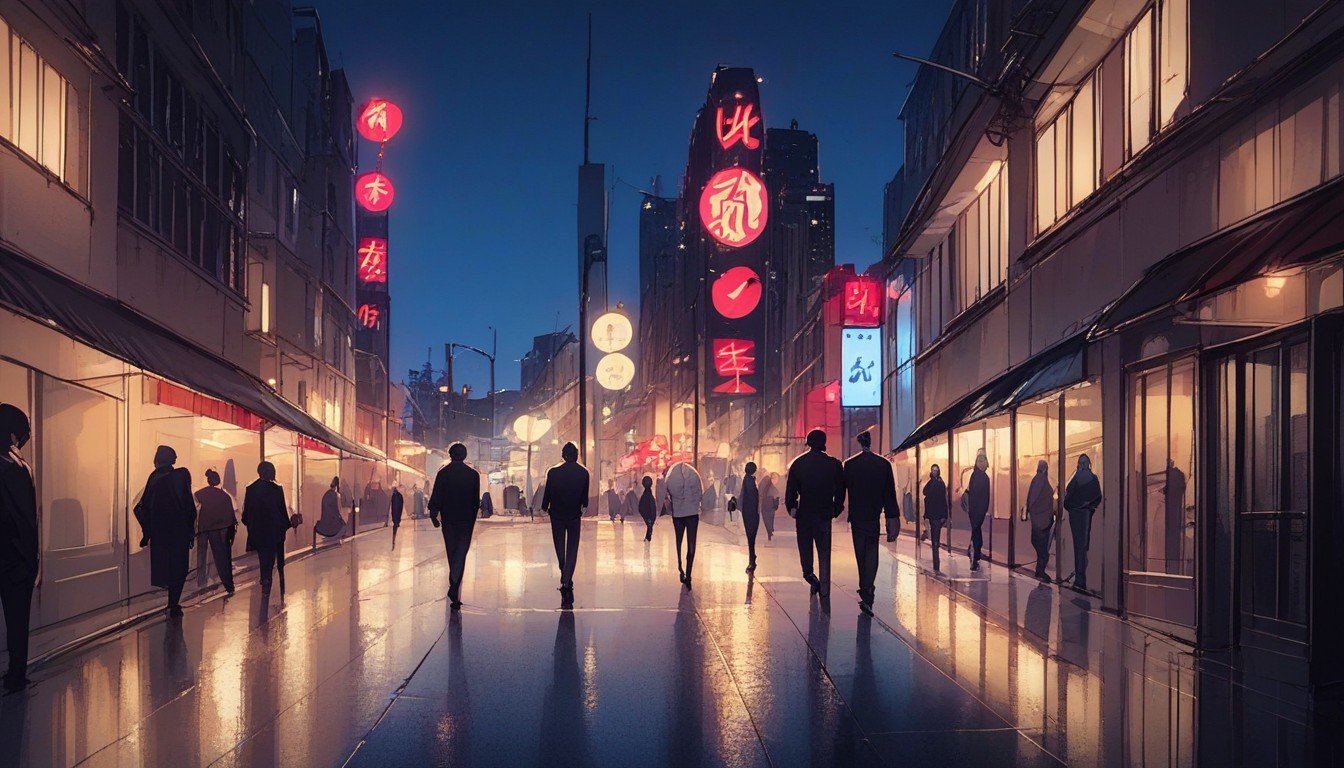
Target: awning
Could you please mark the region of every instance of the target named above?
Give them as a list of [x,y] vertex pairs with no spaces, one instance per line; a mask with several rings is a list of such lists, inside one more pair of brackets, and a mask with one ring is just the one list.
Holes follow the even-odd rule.
[[86,344],[151,373],[244,408],[268,422],[321,441],[348,453],[371,458],[375,457],[367,449],[333,431],[303,411],[285,401],[256,377],[161,327],[124,304],[79,285],[4,249],[0,249],[0,305],[58,330]]
[[1171,306],[1230,287],[1257,276],[1314,261],[1339,251],[1344,243],[1344,177],[1272,208],[1239,225],[1220,231],[1173,254],[1148,269],[1141,278],[1101,315],[1090,334],[1093,338],[1113,332]]
[[959,399],[915,429],[895,450],[902,451],[958,426],[983,419],[1050,392],[1076,383],[1084,378],[1084,356],[1087,345],[1087,331],[1082,331],[1053,345]]

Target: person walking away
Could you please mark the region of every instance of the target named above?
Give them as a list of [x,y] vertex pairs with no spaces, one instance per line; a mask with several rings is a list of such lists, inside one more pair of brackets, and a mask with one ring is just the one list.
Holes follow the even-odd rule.
[[[666,505],[670,508],[674,526],[680,581],[689,591],[692,586],[692,573],[702,501],[708,497],[708,492],[703,490],[701,477],[693,465],[681,460],[669,467],[662,486]],[[685,558],[683,562],[682,551],[683,538],[686,542]]]
[[276,482],[276,468],[271,462],[263,461],[257,467],[258,479],[248,486],[245,493],[242,520],[248,534],[246,550],[257,552],[260,570],[259,577],[263,599],[268,601],[273,581],[273,572],[278,573],[281,599],[285,594],[284,559],[284,542],[291,520],[288,514],[283,488]]
[[647,530],[645,538],[646,542],[651,541],[654,525],[657,515],[657,505],[653,490],[653,478],[645,475],[642,480],[643,491],[638,501],[639,514],[646,524]]
[[404,497],[400,489],[400,485],[395,485],[392,489],[390,501],[390,510],[392,522],[394,540],[397,530],[400,526],[403,515],[404,507]]
[[470,547],[476,518],[481,502],[480,473],[466,463],[467,451],[465,444],[456,441],[449,448],[449,462],[438,471],[428,503],[429,518],[436,529],[441,527],[449,569],[449,586],[447,595],[453,610],[461,609],[461,585],[464,579],[465,563]]
[[19,452],[31,437],[31,427],[27,415],[17,407],[0,403],[0,605],[3,609],[9,664],[3,678],[3,688],[11,694],[28,686],[27,670],[32,597],[39,569],[40,555],[35,484],[31,470]]
[[329,488],[322,497],[320,518],[314,527],[316,532],[327,538],[339,536],[344,530],[346,523],[341,514],[340,481],[339,477],[333,477]]
[[779,486],[779,478],[778,473],[770,473],[761,483],[759,489],[762,522],[767,534],[767,541],[772,540],[775,526],[775,516],[780,503]]
[[190,472],[185,468],[175,468],[176,453],[170,446],[159,445],[154,456],[154,469],[148,477],[141,499],[135,508],[135,515],[142,529],[141,546],[150,548],[151,584],[168,590],[168,614],[174,617],[181,617],[180,599],[190,567],[190,553],[195,541],[196,507],[192,497]]
[[758,466],[753,462],[747,462],[744,468],[744,476],[741,482],[739,497],[741,515],[747,537],[749,556],[749,564],[746,569],[746,573],[755,573],[757,562],[755,544],[760,522],[760,495],[757,487],[755,474]]
[[604,502],[607,508],[610,522],[615,522],[620,511],[621,500],[619,495],[616,491],[614,481],[609,480],[604,496]]
[[576,565],[581,529],[581,519],[589,502],[590,484],[589,470],[578,462],[578,447],[568,441],[562,448],[562,462],[548,469],[545,481],[541,507],[550,517],[553,540],[561,573],[560,588],[563,603],[573,605],[573,576]]
[[423,486],[418,485],[414,486],[412,514],[412,519],[422,519],[427,516],[427,483]]
[[535,489],[531,503],[528,508],[530,520],[534,518],[535,511],[542,509],[542,504],[545,498],[545,484],[544,482]]
[[1055,523],[1054,500],[1054,490],[1050,483],[1048,462],[1039,459],[1036,473],[1031,481],[1026,498],[1025,512],[1030,523],[1030,539],[1037,556],[1035,577],[1046,582],[1050,581],[1047,570],[1052,529]]
[[627,517],[634,517],[638,516],[638,496],[631,483],[623,498],[621,506],[622,516],[622,521]]
[[487,519],[493,516],[494,513],[493,500],[489,491],[482,492],[480,500],[480,515],[481,519]]
[[939,465],[931,465],[929,478],[923,488],[923,516],[929,524],[929,532],[932,548],[932,558],[934,571],[941,574],[939,549],[942,529],[948,519],[948,498],[946,484],[942,479]]
[[212,468],[205,471],[206,485],[194,494],[198,509],[197,561],[198,565],[198,588],[204,588],[208,578],[207,555],[213,558],[220,581],[228,595],[234,595],[235,587],[232,572],[232,546],[236,532],[237,521],[235,500],[220,487],[221,476]]
[[1088,554],[1092,517],[1102,500],[1102,489],[1098,478],[1092,471],[1090,458],[1086,453],[1079,456],[1075,472],[1066,485],[1063,505],[1067,513],[1073,541],[1074,555],[1074,585],[1077,590],[1088,591],[1087,576]]
[[[812,594],[819,594],[824,599],[829,597],[830,579],[831,532],[832,520],[841,515],[846,494],[842,462],[826,453],[826,432],[812,429],[805,440],[809,450],[795,458],[790,464],[786,479],[785,505],[790,515],[795,517],[801,566],[804,578],[811,586]],[[815,546],[817,556],[819,575],[813,571],[813,550]]]
[[970,522],[971,544],[967,555],[971,558],[971,570],[977,572],[980,568],[979,564],[982,558],[983,534],[983,524],[988,512],[990,501],[990,482],[987,474],[988,460],[982,449],[978,453],[963,498],[963,507],[967,513]]
[[867,614],[871,614],[874,600],[880,536],[879,517],[885,516],[889,540],[900,527],[893,470],[889,460],[871,451],[871,434],[866,431],[856,437],[862,450],[844,462],[844,482],[848,498],[849,521],[858,571],[860,609]]

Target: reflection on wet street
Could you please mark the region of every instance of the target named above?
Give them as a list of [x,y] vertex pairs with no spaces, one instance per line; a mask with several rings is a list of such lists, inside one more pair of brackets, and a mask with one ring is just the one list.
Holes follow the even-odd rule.
[[[832,598],[820,602],[798,576],[794,538],[784,534],[762,547],[755,580],[745,575],[745,547],[718,526],[702,526],[693,593],[677,583],[671,525],[660,525],[646,546],[642,526],[585,522],[574,610],[561,612],[553,550],[547,524],[479,524],[460,614],[448,610],[442,538],[423,522],[390,548],[390,532],[377,532],[291,564],[288,599],[264,605],[255,584],[242,583],[235,597],[195,604],[180,621],[157,620],[37,667],[32,690],[0,699],[6,765],[72,765],[542,765],[1193,765],[1203,748],[1245,765],[1298,764],[1311,753],[1309,719],[1276,712],[1274,704],[1243,702],[1232,684],[1199,673],[1188,651],[1095,611],[1084,600],[1005,575],[997,565],[974,575],[950,563],[947,581],[932,578],[906,544],[882,551],[875,618],[856,610],[853,556],[837,534]],[[1197,707],[1197,681],[1219,692],[1216,707]],[[1220,743],[1200,742],[1201,728]]]

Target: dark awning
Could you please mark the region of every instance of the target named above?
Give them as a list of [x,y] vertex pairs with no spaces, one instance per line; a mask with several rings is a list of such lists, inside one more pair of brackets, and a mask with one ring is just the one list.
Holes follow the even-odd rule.
[[985,418],[1004,411],[1020,403],[1028,402],[1046,393],[1074,384],[1084,378],[1084,355],[1087,345],[1087,334],[1085,330],[1067,338],[1038,353],[955,402],[920,425],[895,450],[905,450],[925,440],[948,431],[958,426]]
[[1093,338],[1113,332],[1168,307],[1227,288],[1259,275],[1314,261],[1344,248],[1344,177],[1272,208],[1239,225],[1217,232],[1171,255],[1148,269],[1143,276],[1101,315],[1090,334]]
[[124,304],[79,285],[9,251],[0,248],[0,305],[54,328],[86,344],[151,373],[244,408],[268,422],[289,429],[352,454],[376,459],[376,454],[333,431],[303,411],[285,401],[256,377],[161,327]]

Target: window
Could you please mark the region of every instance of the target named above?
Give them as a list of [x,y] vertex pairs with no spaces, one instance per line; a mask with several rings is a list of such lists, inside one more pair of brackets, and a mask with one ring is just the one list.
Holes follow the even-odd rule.
[[1071,209],[1095,191],[1100,173],[1098,144],[1097,97],[1101,69],[1093,72],[1079,87],[1072,98],[1036,136],[1037,177],[1037,232],[1043,232],[1064,216]]
[[1153,133],[1153,81],[1154,77],[1153,46],[1153,12],[1151,8],[1141,16],[1139,22],[1125,37],[1125,93],[1127,154],[1132,157],[1148,145]]
[[963,311],[1006,280],[1007,272],[1007,223],[1006,164],[997,160],[981,183],[978,196],[960,215],[954,228],[954,246],[955,266],[953,273],[955,287],[952,315]]
[[[1130,571],[1188,577],[1195,576],[1196,496],[1198,486],[1195,476],[1195,363],[1187,358],[1135,375],[1132,386],[1130,459],[1131,487],[1128,498],[1129,518],[1128,567]],[[1192,612],[1183,616],[1158,616],[1178,620],[1187,625],[1193,625],[1194,617]]]
[[949,273],[950,269],[949,240],[945,240],[931,249],[923,261],[917,281],[919,296],[918,307],[920,319],[919,323],[921,348],[925,348],[940,336],[946,322],[951,316],[950,307],[946,299],[950,288]]
[[1189,44],[1188,38],[1189,22],[1189,0],[1164,0],[1159,7],[1159,47],[1160,53],[1158,91],[1159,104],[1158,119],[1158,128],[1164,128],[1172,123],[1183,106],[1187,97]]
[[13,33],[5,22],[0,18],[0,119],[0,134],[38,163],[61,179],[65,180],[68,103],[72,93],[68,82],[25,41]]

